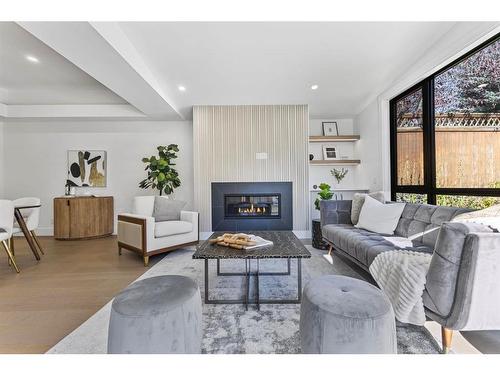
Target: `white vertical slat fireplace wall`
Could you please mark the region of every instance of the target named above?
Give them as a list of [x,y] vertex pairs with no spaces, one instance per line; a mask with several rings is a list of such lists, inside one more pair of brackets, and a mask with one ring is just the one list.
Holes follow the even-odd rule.
[[254,182],[291,181],[293,185],[293,228],[299,235],[309,230],[310,213],[308,191],[308,148],[309,114],[307,105],[223,105],[219,106],[193,106],[194,186],[194,207],[200,214],[200,231],[204,234],[211,232],[211,182]]

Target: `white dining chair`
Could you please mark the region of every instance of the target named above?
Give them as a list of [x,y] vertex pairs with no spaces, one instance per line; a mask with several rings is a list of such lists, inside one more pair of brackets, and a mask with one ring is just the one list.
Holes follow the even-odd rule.
[[7,242],[12,238],[13,228],[14,206],[13,202],[9,200],[0,200],[0,240],[7,254],[10,264],[12,264],[18,274],[20,272],[15,261],[14,254],[11,252],[9,244]]
[[[20,210],[21,214],[23,217],[27,227],[35,242],[37,247],[43,255],[44,252],[38,239],[35,232],[39,225],[40,207],[35,208],[29,208]],[[14,207],[27,206],[33,206],[40,205],[41,201],[39,198],[31,197],[27,197],[23,198],[20,198],[13,201]],[[13,234],[21,233],[22,231],[17,221],[14,221]],[[12,237],[11,242],[11,250],[13,254],[15,254],[14,243],[14,237]]]

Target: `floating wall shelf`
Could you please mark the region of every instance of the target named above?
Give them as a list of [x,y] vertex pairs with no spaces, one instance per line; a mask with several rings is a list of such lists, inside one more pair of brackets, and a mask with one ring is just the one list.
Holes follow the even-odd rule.
[[360,160],[351,160],[343,159],[345,160],[338,159],[340,160],[313,160],[309,162],[312,165],[358,165],[360,164]]
[[354,142],[359,140],[361,136],[357,135],[341,135],[337,136],[310,136],[309,138],[309,142],[317,143],[324,142]]

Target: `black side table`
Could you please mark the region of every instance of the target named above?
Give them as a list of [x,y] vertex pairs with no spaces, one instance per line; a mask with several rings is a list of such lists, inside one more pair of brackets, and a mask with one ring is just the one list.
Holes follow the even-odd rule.
[[317,249],[323,250],[327,250],[328,249],[328,245],[322,238],[321,224],[319,219],[315,219],[313,220],[312,221],[312,246]]

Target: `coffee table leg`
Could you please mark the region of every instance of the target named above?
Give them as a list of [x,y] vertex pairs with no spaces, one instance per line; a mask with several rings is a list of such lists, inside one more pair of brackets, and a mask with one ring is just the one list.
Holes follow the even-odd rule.
[[297,269],[298,281],[297,279],[298,285],[298,300],[299,304],[301,302],[302,292],[302,277],[301,262],[301,258],[297,258]]
[[205,259],[205,281],[204,285],[205,289],[205,303],[208,304],[209,302],[209,277],[208,272],[209,274],[209,268],[208,259]]
[[259,283],[259,259],[257,259],[257,263],[256,278],[256,296],[257,308],[259,312],[260,310],[260,300]]
[[247,312],[248,310],[249,297],[250,285],[250,274],[251,264],[249,259],[245,259],[245,263],[246,279],[246,289],[245,306]]

